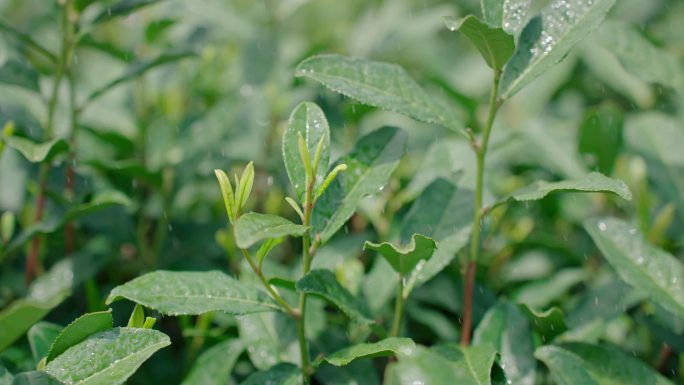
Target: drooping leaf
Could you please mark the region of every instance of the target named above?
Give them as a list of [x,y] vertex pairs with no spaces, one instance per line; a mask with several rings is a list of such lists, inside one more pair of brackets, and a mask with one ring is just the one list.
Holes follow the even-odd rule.
[[323,140],[321,153],[318,167],[314,172],[316,178],[313,191],[316,191],[325,178],[328,170],[330,154],[330,132],[327,120],[322,110],[316,104],[309,102],[303,102],[296,107],[290,116],[287,127],[283,135],[282,149],[285,166],[288,176],[300,202],[305,202],[306,182],[306,172],[300,156],[297,143],[300,135],[304,140],[310,154],[315,154],[320,141]]
[[657,83],[664,86],[673,87],[684,92],[684,65],[673,55],[667,51],[657,47],[641,35],[637,29],[624,22],[613,20],[605,22],[598,30],[596,42],[612,52],[616,56],[627,71],[648,82]]
[[295,224],[284,218],[276,215],[255,213],[248,213],[241,216],[235,225],[236,241],[239,248],[248,248],[261,240],[278,238],[288,236],[303,236],[309,227]]
[[511,385],[534,385],[536,373],[536,362],[534,356],[534,348],[530,323],[516,305],[506,301],[501,301],[487,311],[475,330],[473,336],[474,345],[491,345],[501,354],[500,364]]
[[343,366],[347,365],[354,360],[359,359],[387,356],[396,354],[407,349],[411,350],[415,347],[415,343],[409,338],[403,338],[392,337],[373,343],[364,343],[350,346],[324,357],[325,361],[336,366]]
[[27,333],[27,336],[33,357],[35,362],[39,362],[42,358],[46,357],[52,344],[63,329],[60,325],[42,321],[35,324],[31,327]]
[[684,280],[684,265],[676,258],[663,250],[648,243],[640,232],[629,223],[615,218],[591,219],[584,224],[585,229],[590,235],[606,259],[626,283],[643,291],[655,302],[679,317],[684,319],[684,291],[682,287]]
[[531,19],[521,32],[516,50],[507,64],[502,76],[499,88],[499,94],[502,99],[509,98],[544,72],[550,67],[563,59],[573,47],[577,43],[582,40],[597,28],[613,5],[616,0],[552,0],[544,9],[540,15]]
[[387,182],[391,174],[398,164],[405,150],[406,135],[401,129],[390,127],[383,127],[361,138],[350,153],[338,160],[335,165],[345,163],[349,168],[344,172],[339,174],[316,203],[312,218],[312,230],[321,236],[321,242],[325,242],[352,216],[362,198],[377,193]]
[[388,242],[384,242],[380,244],[374,243],[367,241],[364,245],[364,249],[369,250],[373,250],[377,252],[388,261],[395,271],[399,273],[402,277],[409,273],[422,261],[428,260],[433,254],[437,246],[434,240],[420,234],[414,234],[411,239],[410,243],[406,245],[395,246]]
[[107,304],[125,298],[166,315],[197,315],[213,311],[220,311],[231,314],[245,314],[266,311],[275,311],[279,309],[277,305],[269,299],[267,295],[251,285],[238,281],[218,271],[200,272],[185,272],[158,271],[146,274],[113,289],[106,300]]
[[319,295],[336,306],[353,320],[362,323],[374,323],[373,319],[366,305],[357,299],[346,289],[338,282],[334,274],[330,270],[317,269],[313,269],[304,277],[296,282],[296,288],[298,292]]
[[96,17],[93,22],[95,24],[101,23],[106,21],[110,21],[114,19],[127,16],[140,8],[160,2],[161,0],[120,0],[110,6],[109,6]]
[[297,66],[296,75],[310,78],[321,83],[333,91],[337,92],[357,100],[362,103],[403,114],[420,121],[437,124],[460,132],[464,132],[462,120],[452,109],[443,106],[440,100],[431,96],[426,92],[398,65],[336,55],[321,55],[307,58]]
[[462,348],[453,344],[439,346],[432,350],[419,346],[400,353],[398,362],[389,365],[385,385],[421,384],[440,385],[490,385],[490,373],[496,353],[490,346],[481,346]]
[[249,376],[246,380],[241,383],[241,385],[262,385],[267,384],[290,385],[301,385],[301,370],[295,365],[288,363],[281,363],[263,371],[257,372]]
[[40,88],[38,80],[38,74],[33,69],[18,61],[10,59],[6,61],[0,68],[0,83],[14,85],[36,92],[40,93]]
[[92,335],[87,339],[76,345],[71,347],[45,366],[46,372],[68,385],[96,385],[107,384],[116,385],[124,383],[139,367],[146,360],[158,350],[171,344],[169,338],[163,333],[149,329],[127,328],[117,328]]
[[18,374],[11,383],[11,385],[64,385],[64,383],[58,380],[52,376],[47,373],[40,371],[32,371]]
[[110,309],[106,311],[89,313],[78,318],[70,324],[66,326],[53,342],[46,357],[46,362],[48,363],[64,352],[69,348],[83,341],[93,334],[111,329],[113,326],[113,320]]
[[457,187],[451,182],[440,178],[431,183],[416,200],[404,218],[402,225],[401,238],[406,241],[415,233],[424,234],[437,241],[437,248],[431,258],[410,274],[405,290],[405,297],[413,289],[418,287],[429,280],[437,274],[452,261],[457,252],[467,244],[469,238],[472,215],[473,192],[467,189]]
[[672,385],[672,383],[641,361],[620,351],[615,348],[581,343],[570,343],[566,344],[542,346],[535,351],[535,356],[549,367],[552,376],[559,385],[610,385],[614,384],[637,385],[647,384],[660,385]]
[[532,324],[537,332],[541,335],[544,341],[551,341],[557,336],[567,331],[567,327],[563,312],[560,308],[555,306],[543,311],[540,311],[533,308],[526,304],[521,304],[520,307],[525,314],[532,320]]
[[[196,55],[194,51],[186,50],[177,50],[163,53],[154,59],[147,61],[142,61],[131,65],[129,69],[124,74],[117,78],[100,87],[91,93],[85,101],[85,104],[90,103],[118,85],[134,79],[154,68],[170,63],[176,62],[182,59]],[[160,1],[161,0],[123,0],[122,2],[136,3],[140,2],[148,3]]]
[[532,1],[530,0],[481,0],[481,6],[484,21],[491,26],[497,28],[503,28],[503,30],[512,35],[516,35],[526,20]]
[[215,345],[208,349],[199,356],[189,374],[188,374],[180,385],[221,385],[229,383],[230,375],[237,360],[246,347],[241,340],[233,340],[229,339]]
[[18,151],[29,161],[33,163],[38,163],[51,160],[53,158],[58,155],[68,151],[68,144],[62,139],[56,138],[43,143],[35,143],[28,139],[15,136],[4,137],[3,139],[8,146]]
[[542,199],[551,193],[563,191],[576,192],[609,192],[617,195],[626,200],[631,200],[632,195],[626,184],[620,180],[607,177],[597,172],[593,172],[580,179],[565,180],[556,182],[537,181],[531,185],[515,191],[508,197],[498,203],[501,204],[507,201],[529,201]]
[[515,44],[513,36],[508,34],[500,27],[491,27],[472,15],[470,15],[460,19],[450,17],[445,19],[446,26],[452,31],[459,31],[470,40],[480,53],[489,67],[495,70],[501,70],[514,52],[515,48]]

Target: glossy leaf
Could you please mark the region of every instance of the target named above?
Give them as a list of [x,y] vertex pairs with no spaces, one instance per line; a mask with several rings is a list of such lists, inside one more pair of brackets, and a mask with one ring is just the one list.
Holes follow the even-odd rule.
[[307,77],[319,82],[333,91],[357,100],[362,103],[403,114],[420,121],[437,124],[457,131],[464,132],[461,118],[450,108],[443,106],[440,100],[431,96],[418,85],[403,68],[397,65],[383,62],[377,62],[364,59],[346,57],[338,55],[321,55],[307,58],[297,66],[296,76]]
[[501,354],[500,363],[511,385],[534,385],[536,374],[536,362],[534,356],[534,349],[531,326],[529,321],[516,305],[506,301],[501,301],[487,311],[475,330],[473,337],[474,345],[491,345]]
[[78,344],[72,347],[46,365],[45,371],[49,374],[68,385],[93,385],[108,384],[115,385],[124,383],[138,368],[145,361],[158,350],[171,344],[169,338],[164,334],[155,330],[145,329],[116,328],[111,330],[95,334]]
[[46,357],[46,362],[48,363],[63,353],[69,348],[83,341],[93,334],[111,329],[113,326],[113,319],[111,313],[111,309],[107,311],[88,313],[78,318],[70,324],[66,326],[53,342]]
[[301,236],[306,233],[308,228],[306,226],[295,224],[284,218],[276,215],[255,213],[248,213],[241,216],[235,225],[236,241],[239,248],[248,248],[254,244],[265,239],[271,239],[289,236]]
[[669,86],[684,91],[684,67],[677,57],[665,50],[657,47],[641,35],[637,29],[621,21],[609,20],[598,29],[596,42],[612,52],[628,72],[648,82],[657,83],[664,86]]
[[526,20],[532,1],[530,0],[481,0],[481,6],[484,21],[491,26],[497,28],[503,28],[503,30],[512,35],[516,35]]
[[441,345],[432,350],[419,346],[401,353],[398,362],[389,365],[385,385],[421,384],[440,385],[490,385],[490,372],[496,353],[490,346],[483,346],[463,348],[456,345]]
[[28,331],[27,336],[33,357],[35,362],[39,362],[42,358],[46,357],[50,348],[54,341],[63,329],[60,325],[42,321],[35,324]]
[[359,359],[387,356],[408,350],[412,350],[416,344],[410,338],[403,338],[391,337],[374,343],[364,343],[350,346],[324,357],[325,361],[336,366],[343,366],[347,365],[354,360]]
[[10,59],[4,62],[0,68],[0,83],[15,85],[35,92],[40,93],[40,86],[38,80],[38,74],[31,68],[15,60]]
[[544,198],[551,193],[567,191],[570,192],[596,192],[613,193],[626,200],[632,200],[632,195],[626,184],[620,180],[607,177],[597,172],[593,172],[582,178],[554,182],[538,181],[527,187],[515,191],[507,198],[503,201],[498,202],[501,204],[506,201],[526,201],[539,200]]
[[582,343],[570,343],[568,344],[542,346],[535,352],[535,356],[549,367],[552,376],[559,385],[610,385],[614,384],[637,385],[647,384],[660,385],[671,385],[673,384],[641,361],[612,347],[591,345]]
[[413,234],[410,244],[395,246],[388,242],[384,242],[380,244],[374,243],[367,241],[364,245],[364,250],[373,250],[379,253],[402,277],[410,272],[422,261],[428,260],[433,254],[437,246],[434,240],[419,234]]
[[586,221],[584,226],[606,259],[626,283],[645,292],[652,300],[679,317],[684,319],[684,291],[682,287],[684,280],[684,266],[678,259],[666,252],[648,243],[640,232],[630,224],[621,220],[613,218],[603,218]]
[[257,372],[249,376],[246,380],[241,383],[241,385],[262,385],[267,384],[290,385],[301,385],[301,370],[295,365],[287,363],[282,363],[272,367],[267,370]]
[[243,342],[239,340],[229,339],[215,345],[208,349],[199,356],[190,372],[180,385],[223,385],[229,383],[231,373],[240,355],[245,349]]
[[532,322],[535,329],[542,337],[544,341],[551,341],[557,336],[567,331],[567,327],[564,316],[563,311],[559,308],[555,306],[543,311],[537,310],[525,304],[519,306]]
[[290,116],[287,127],[283,135],[282,149],[285,166],[288,176],[300,202],[305,202],[306,182],[306,171],[299,154],[297,142],[300,135],[303,139],[310,154],[315,154],[319,143],[323,139],[318,167],[314,172],[316,178],[313,191],[316,191],[325,178],[328,170],[330,155],[330,129],[326,118],[322,110],[316,104],[309,102],[303,102],[296,107]]
[[569,52],[575,44],[581,41],[600,25],[606,14],[612,7],[616,0],[553,0],[543,9],[542,14],[531,19],[521,32],[516,50],[504,70],[499,89],[499,94],[502,99],[507,99],[538,77],[550,67],[562,60]]
[[363,198],[376,193],[386,184],[405,150],[406,135],[401,129],[390,127],[383,127],[361,138],[350,153],[338,160],[337,164],[344,164],[348,165],[348,170],[338,175],[315,205],[312,218],[312,226],[314,233],[319,234],[322,242],[326,242],[352,215]]
[[296,282],[296,288],[298,292],[313,294],[320,296],[332,303],[353,320],[362,323],[372,323],[374,322],[368,308],[339,283],[333,273],[329,270],[315,269],[309,272],[305,277]]
[[53,158],[58,155],[68,151],[68,144],[62,139],[56,138],[43,143],[35,143],[28,139],[15,136],[11,136],[3,138],[8,147],[12,148],[18,151],[29,161],[33,163],[38,163],[51,160]]
[[200,272],[185,272],[158,271],[146,274],[113,289],[107,299],[106,304],[125,298],[166,315],[197,315],[213,311],[220,311],[231,314],[243,314],[266,311],[275,311],[279,309],[277,305],[270,300],[267,295],[251,285],[238,281],[218,271]]
[[416,200],[403,220],[401,234],[402,239],[407,240],[415,233],[424,234],[437,242],[437,248],[431,258],[410,273],[405,290],[405,297],[413,289],[425,283],[437,274],[452,261],[458,251],[466,245],[469,239],[472,216],[473,192],[467,189],[459,188],[451,182],[440,178],[431,183]]
[[508,34],[501,27],[491,27],[474,16],[470,15],[464,18],[458,19],[451,17],[445,19],[446,26],[452,31],[458,31],[468,38],[477,49],[486,62],[489,67],[496,70],[501,70],[512,55],[515,49],[515,44],[513,36]]

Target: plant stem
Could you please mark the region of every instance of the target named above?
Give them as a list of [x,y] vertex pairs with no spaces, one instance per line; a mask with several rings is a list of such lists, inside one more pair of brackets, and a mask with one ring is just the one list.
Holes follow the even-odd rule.
[[[302,374],[302,385],[309,385],[311,372],[308,344],[306,337],[305,321],[306,311],[306,305],[307,293],[300,293],[299,304],[300,316],[297,321],[297,328],[300,350]],[[311,217],[313,209],[313,197],[312,199],[315,178],[311,174],[307,179],[307,187],[304,205],[304,218],[303,225],[309,227],[311,223]],[[302,278],[309,272],[313,256],[311,250],[311,238],[308,231],[302,238],[303,249]]]
[[477,159],[476,166],[476,181],[474,203],[474,212],[471,233],[469,260],[466,275],[464,293],[463,325],[461,337],[461,344],[465,346],[469,345],[472,325],[472,303],[473,289],[476,272],[476,264],[479,256],[481,232],[481,223],[483,211],[483,198],[484,190],[483,186],[486,155],[491,130],[499,107],[498,96],[498,87],[501,74],[501,70],[495,70],[490,94],[488,115],[486,123],[483,129],[482,137],[480,143],[473,142],[473,148]]
[[[76,142],[76,133],[77,119],[75,86],[73,74],[71,70],[67,75],[69,90],[69,98],[71,114],[71,123],[69,135],[69,152],[65,174],[65,197],[68,202],[73,202],[75,195],[75,169],[74,169],[76,158],[75,150]],[[75,229],[73,221],[70,221],[65,224],[64,232],[65,242],[65,249],[66,255],[72,254],[75,250]]]
[[[73,2],[70,0],[64,3],[61,20],[62,30],[62,44],[60,57],[56,64],[55,79],[50,99],[48,103],[48,110],[47,119],[45,127],[44,140],[50,140],[54,135],[54,120],[58,99],[60,85],[65,72],[68,71],[68,66],[73,48],[73,26],[70,22],[69,17],[69,13]],[[45,193],[50,166],[49,160],[40,164],[38,180],[38,190],[36,194],[35,212],[33,220],[34,224],[40,221],[43,217],[45,202]],[[40,268],[39,253],[42,239],[39,235],[31,240],[27,257],[25,272],[25,281],[27,284],[31,282]]]
[[300,315],[295,308],[294,310],[273,288],[268,281],[268,279],[264,276],[262,271],[258,267],[251,256],[251,255],[247,249],[240,248],[243,255],[248,262],[250,266],[260,280],[262,284],[271,296],[287,313],[296,318]]
[[404,278],[400,275],[398,283],[397,297],[396,298],[394,316],[391,328],[389,335],[391,337],[397,337],[399,334],[402,318],[404,306]]

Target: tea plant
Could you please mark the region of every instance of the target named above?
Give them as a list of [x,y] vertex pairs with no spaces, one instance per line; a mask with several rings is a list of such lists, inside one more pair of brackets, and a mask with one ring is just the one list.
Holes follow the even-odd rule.
[[[0,352],[26,334],[34,370],[11,374],[0,360],[0,384],[113,384],[163,381],[131,376],[156,353],[163,370],[183,377],[182,384],[521,384],[671,384],[682,381],[682,321],[684,317],[684,270],[672,232],[681,226],[681,166],[677,146],[684,144],[681,121],[656,111],[623,116],[623,100],[591,110],[580,123],[577,147],[588,167],[557,138],[553,115],[533,105],[548,103],[551,97],[516,96],[580,56],[603,80],[643,107],[649,104],[651,82],[673,88],[658,100],[672,102],[684,87],[680,60],[651,43],[629,25],[609,19],[616,0],[552,0],[542,7],[529,0],[482,0],[480,16],[444,17],[449,39],[466,39],[477,53],[490,81],[487,100],[466,96],[441,79],[418,82],[399,64],[334,54],[317,54],[301,61],[293,72],[301,89],[320,83],[332,93],[311,89],[310,100],[297,104],[282,125],[277,113],[267,121],[281,145],[271,165],[259,158],[235,160],[233,170],[215,169],[210,187],[223,211],[215,236],[231,275],[214,267],[193,269],[163,264],[172,222],[168,215],[185,199],[175,182],[176,174],[190,185],[200,183],[181,168],[200,159],[170,151],[157,168],[150,166],[147,98],[138,96],[141,124],[137,142],[95,130],[95,135],[139,151],[139,163],[80,160],[81,113],[109,90],[163,64],[192,56],[194,51],[169,51],[154,59],[131,66],[123,75],[79,98],[74,64],[80,44],[93,45],[99,23],[129,14],[156,1],[122,1],[111,5],[69,0],[60,3],[61,51],[57,55],[0,18],[0,28],[26,50],[48,61],[50,85],[41,140],[34,139],[25,121],[6,120],[0,148],[18,152],[37,167],[32,213],[19,215],[7,210],[0,220],[1,259],[13,262],[24,252],[26,294],[0,312]],[[94,211],[127,205],[135,220],[136,279],[107,278],[103,309],[94,275],[110,257],[113,240],[98,236],[86,243],[86,230],[74,225]],[[41,320],[85,281],[89,311],[64,327]],[[0,81],[43,95],[38,73],[9,59],[0,70]],[[43,274],[41,244],[64,228],[64,255]],[[115,188],[87,197],[74,183],[79,167],[104,174],[91,180]],[[416,163],[413,137],[429,127],[444,129]],[[501,118],[527,108],[535,114],[519,138]],[[66,79],[68,127],[64,140],[55,133],[62,80]],[[272,5],[267,13],[268,37],[258,43],[272,47],[284,9]],[[249,98],[257,84],[268,91],[268,68],[253,71],[239,92]],[[48,178],[65,158],[65,179],[57,193]],[[213,243],[183,252],[183,263],[212,252]],[[553,102],[558,114],[578,111],[571,91],[568,100]],[[192,228],[208,233],[197,219],[176,242],[197,243]],[[393,112],[389,119],[354,119],[379,112],[372,108]],[[600,54],[616,67],[609,75],[594,58]],[[534,238],[533,223],[549,228],[545,237]],[[359,129],[352,144],[344,145],[343,133]],[[250,141],[230,140],[236,153]],[[362,104],[340,114],[349,99]],[[216,146],[210,133],[201,146]],[[399,12],[390,5],[383,5],[390,16]],[[279,190],[279,174],[290,186]],[[125,256],[131,244],[123,243],[120,253]],[[127,188],[144,182],[142,191]],[[643,168],[652,173],[650,187]],[[602,258],[593,255],[592,240]]]

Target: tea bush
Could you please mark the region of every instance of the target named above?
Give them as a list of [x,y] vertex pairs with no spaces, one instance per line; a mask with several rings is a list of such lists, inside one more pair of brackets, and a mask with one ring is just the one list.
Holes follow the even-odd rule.
[[681,247],[684,203],[684,78],[683,3],[675,0],[595,0],[369,1],[63,0],[52,2],[1,0],[0,27],[0,384],[326,384],[443,385],[462,384],[684,384],[684,270]]

